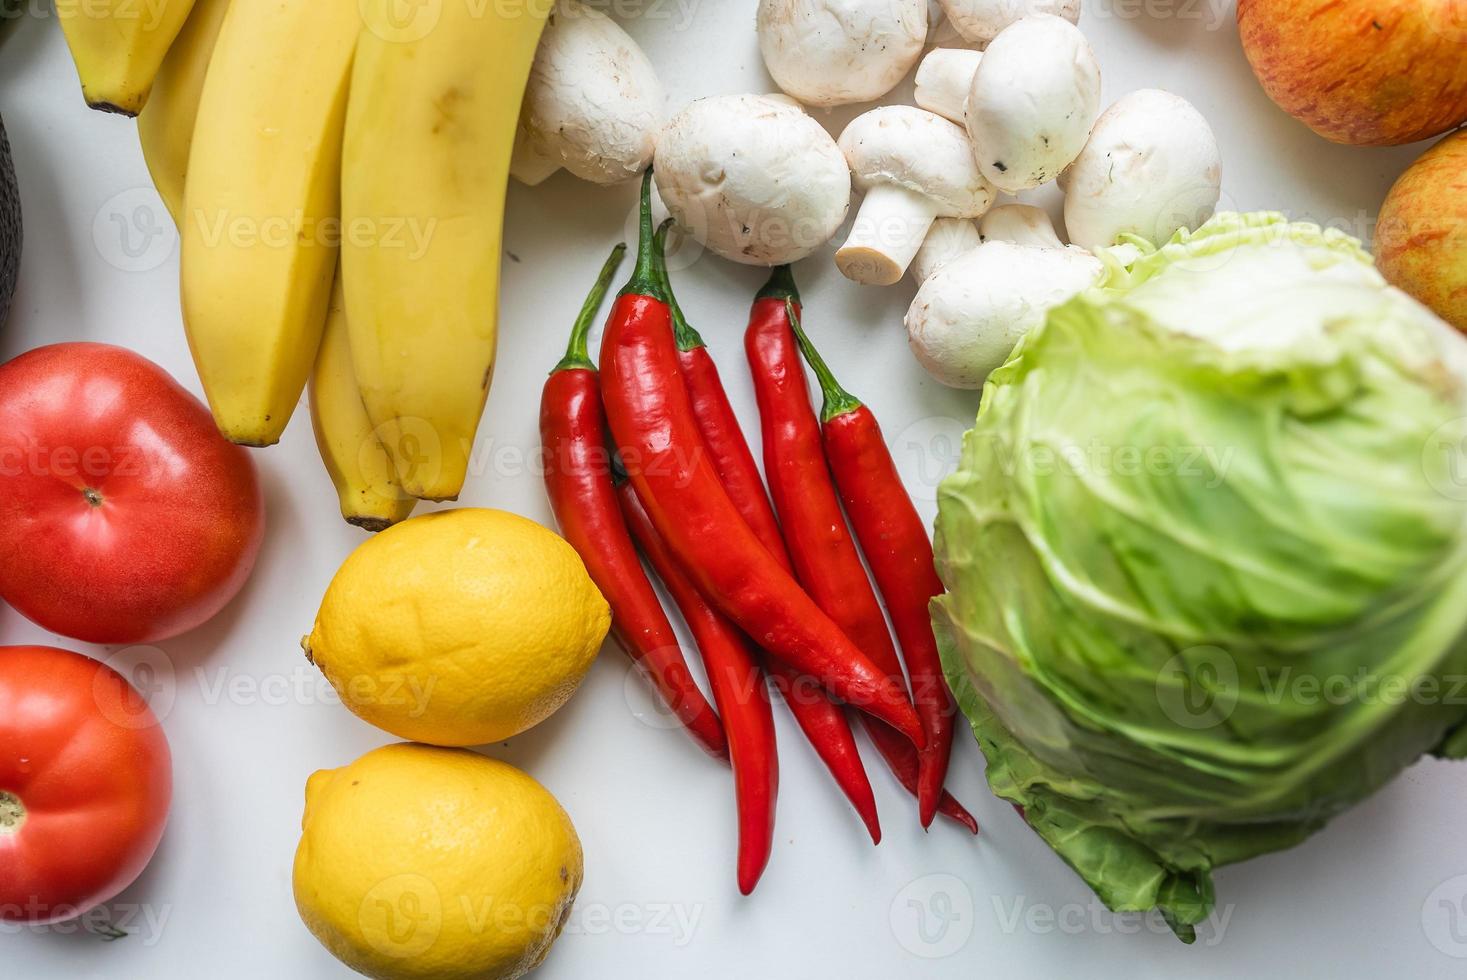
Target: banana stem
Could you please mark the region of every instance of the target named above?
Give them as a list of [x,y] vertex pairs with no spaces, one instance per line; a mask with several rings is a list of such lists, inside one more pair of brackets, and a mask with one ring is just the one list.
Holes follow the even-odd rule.
[[840,385],[829,368],[804,332],[799,316],[792,302],[786,298],[786,313],[800,348],[816,377],[822,391],[823,399],[821,422],[828,422],[835,418],[859,410],[864,404]]
[[588,295],[574,324],[565,356],[557,364],[551,373],[572,369],[596,369],[589,356],[588,343],[590,327],[608,292],[613,278],[627,250],[626,243],[618,243],[613,249],[605,262],[591,291]]
[[705,342],[698,333],[688,322],[674,294],[666,264],[665,250],[667,236],[676,219],[668,218],[658,228],[654,237],[654,260],[656,273],[665,292],[673,323],[675,339],[679,351],[685,352],[706,346]]
[[619,296],[642,295],[666,303],[665,289],[657,276],[655,265],[655,238],[651,209],[651,189],[653,170],[649,167],[644,173],[641,186],[639,212],[639,237],[636,264],[631,279],[620,292]]

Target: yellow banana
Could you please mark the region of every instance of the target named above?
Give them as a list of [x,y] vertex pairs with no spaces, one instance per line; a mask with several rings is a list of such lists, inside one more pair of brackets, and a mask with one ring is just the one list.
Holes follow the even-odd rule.
[[138,130],[144,157],[157,189],[176,224],[181,224],[185,177],[199,102],[209,63],[229,0],[196,0],[193,10],[171,47],[158,72],[147,104],[138,116]]
[[318,450],[338,494],[342,516],[347,522],[375,532],[408,518],[416,502],[398,484],[391,459],[379,441],[363,405],[352,365],[342,285],[338,274],[332,294],[325,330],[310,381],[310,411]]
[[195,0],[56,0],[56,12],[81,80],[84,98],[92,108],[134,116],[143,109],[162,61],[189,14]]
[[353,55],[361,25],[357,0],[251,0],[232,4],[225,16],[201,95],[188,165],[181,257],[182,304],[188,341],[217,425],[226,438],[243,445],[262,446],[277,442],[302,394],[320,342],[339,248],[341,140]]
[[359,46],[346,125],[343,173],[343,275],[354,366],[368,413],[392,456],[404,490],[425,500],[455,499],[460,492],[491,379],[495,352],[503,212],[509,163],[525,83],[552,0],[520,0],[514,3],[452,0],[416,5],[405,19],[401,0],[362,0],[365,28]]

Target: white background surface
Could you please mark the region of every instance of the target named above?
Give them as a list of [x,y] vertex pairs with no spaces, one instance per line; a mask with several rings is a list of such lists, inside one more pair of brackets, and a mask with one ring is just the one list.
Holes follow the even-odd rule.
[[[525,768],[553,791],[572,815],[586,847],[586,881],[568,931],[538,975],[546,980],[661,977],[1279,977],[1461,977],[1467,969],[1467,768],[1424,762],[1301,848],[1219,872],[1218,905],[1228,920],[1189,949],[1148,923],[1113,917],[981,781],[981,757],[970,738],[959,739],[951,787],[984,823],[980,839],[940,823],[924,835],[911,804],[873,757],[868,758],[887,839],[875,850],[795,729],[780,715],[783,776],[775,856],[754,899],[739,899],[733,881],[735,829],[729,777],[681,735],[663,728],[620,651],[608,646],[579,695],[549,722],[489,753]],[[3,928],[0,967],[6,978],[348,977],[297,920],[289,882],[306,777],[390,740],[341,708],[297,648],[326,583],[362,533],[341,523],[302,409],[279,446],[256,454],[268,496],[268,534],[255,575],[238,600],[211,624],[151,651],[107,651],[56,638],[0,608],[0,643],[51,642],[158,668],[155,700],[174,748],[176,797],[168,833],[150,870],[108,908],[131,935],[110,944],[93,933]],[[179,322],[175,239],[143,166],[132,122],[86,110],[60,35],[43,0],[0,46],[0,106],[15,152],[26,216],[21,290],[0,347],[5,358],[46,342],[93,339],[126,345],[157,361],[198,392]],[[1163,86],[1191,98],[1212,122],[1224,148],[1226,204],[1240,208],[1274,208],[1364,233],[1392,180],[1422,148],[1352,149],[1330,146],[1278,112],[1262,95],[1241,56],[1228,0],[1091,0],[1084,22],[1104,68],[1106,102],[1136,87]],[[561,175],[535,190],[510,191],[500,365],[479,439],[480,467],[461,500],[550,520],[541,483],[531,468],[540,387],[604,253],[629,227],[634,189],[598,190]],[[799,266],[809,325],[839,375],[874,407],[928,518],[933,484],[976,409],[976,394],[948,391],[929,381],[908,354],[900,320],[913,288],[860,289],[839,278],[826,251]],[[653,56],[676,108],[697,95],[773,90],[756,52],[752,0],[622,0],[623,20]],[[677,276],[680,299],[713,348],[746,425],[755,419],[739,338],[761,272],[705,257]],[[854,113],[824,117],[834,132]]]

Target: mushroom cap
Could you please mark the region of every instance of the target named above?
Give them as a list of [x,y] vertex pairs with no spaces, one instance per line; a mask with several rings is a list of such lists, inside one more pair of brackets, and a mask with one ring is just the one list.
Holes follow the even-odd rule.
[[1005,29],[1022,18],[1042,14],[1060,16],[1073,24],[1078,22],[1081,10],[1081,0],[938,0],[950,24],[965,40],[982,43],[989,42]]
[[838,140],[856,186],[865,190],[878,183],[900,186],[937,202],[940,216],[975,218],[987,210],[996,195],[994,189],[978,170],[972,145],[961,127],[931,112],[911,106],[892,105],[870,110],[850,122]]
[[1123,233],[1137,234],[1159,245],[1168,240],[1181,228],[1195,228],[1212,215],[1221,193],[1221,162],[1217,140],[1205,118],[1187,100],[1163,90],[1145,89],[1125,95],[1100,116],[1083,151],[1063,177],[1066,228],[1073,242],[1091,249],[1109,246]]
[[767,69],[781,90],[805,103],[825,107],[876,100],[894,88],[919,60],[928,32],[928,0],[761,0],[756,17],[759,46]]
[[1042,323],[1052,309],[1094,283],[1104,269],[1098,258],[1078,250],[1033,248],[992,240],[945,263],[919,289],[905,318],[911,350],[926,370],[941,383],[956,388],[980,388],[990,372],[1004,363],[1023,334]]
[[797,261],[824,245],[843,223],[851,196],[850,173],[835,140],[791,98],[778,95],[713,96],[692,102],[671,120],[658,141],[655,175],[657,189],[670,214],[704,246],[729,260],[752,265],[776,265]]
[[538,48],[530,74],[520,121],[521,137],[532,153],[557,162],[581,179],[608,185],[636,176],[650,163],[665,116],[665,93],[650,61],[633,39],[606,14],[572,0],[557,0]]
[[967,125],[983,175],[1001,190],[1012,193],[1036,187],[1058,176],[1081,153],[1099,108],[1100,72],[1093,50],[1078,28],[1060,17],[1041,15],[1021,19],[1002,32],[986,49],[974,75],[967,101]]

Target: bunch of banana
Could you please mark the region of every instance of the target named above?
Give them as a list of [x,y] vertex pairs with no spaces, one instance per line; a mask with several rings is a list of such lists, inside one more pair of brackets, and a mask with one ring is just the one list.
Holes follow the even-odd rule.
[[362,0],[368,26],[359,43],[346,126],[341,206],[349,233],[343,243],[342,272],[353,362],[367,411],[395,463],[400,483],[411,496],[431,500],[456,499],[466,477],[471,450],[492,377],[497,337],[497,309],[504,200],[521,99],[552,0],[486,4],[479,0],[451,0],[415,7],[417,17],[402,21],[400,0]]
[[405,493],[397,479],[393,462],[382,444],[368,416],[356,380],[346,318],[342,280],[338,270],[333,290],[325,330],[310,381],[309,403],[317,447],[338,494],[342,518],[369,531],[380,531],[409,517],[417,500]]
[[[216,424],[234,442],[262,447],[278,441],[309,379],[316,441],[348,522],[376,530],[407,517],[416,499],[453,499],[461,490],[494,364],[504,194],[521,98],[551,0],[493,4],[477,0],[271,0],[126,0],[145,10],[183,11],[141,87],[139,133],[149,170],[182,235],[181,294],[187,336]],[[87,92],[100,90],[83,70]]]
[[56,11],[82,83],[83,96],[90,107],[135,117],[145,106],[160,67],[195,4],[195,0],[56,0]]

